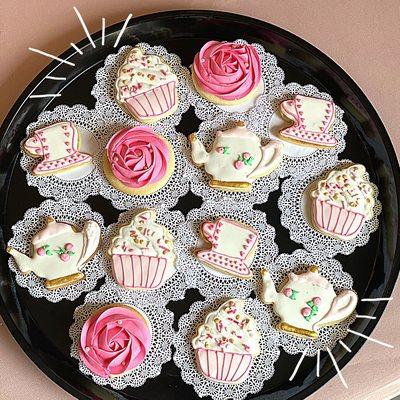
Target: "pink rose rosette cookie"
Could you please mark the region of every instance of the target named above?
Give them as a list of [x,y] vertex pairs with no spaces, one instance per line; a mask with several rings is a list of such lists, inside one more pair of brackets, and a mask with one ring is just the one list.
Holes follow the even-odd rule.
[[121,227],[118,236],[114,237],[108,253],[112,258],[112,273],[114,278],[119,285],[129,289],[145,290],[156,289],[162,286],[176,271],[175,267],[176,255],[173,246],[174,240],[167,228],[155,222],[156,216],[155,212],[151,210],[147,210],[137,214],[129,224]]
[[82,329],[79,347],[79,356],[83,363],[94,373],[104,378],[108,378],[125,374],[139,366],[143,361],[150,348],[151,342],[151,330],[150,323],[146,316],[137,309],[131,306],[120,304],[122,305],[111,306],[100,309],[97,313],[89,318],[85,323]]
[[166,184],[173,172],[174,168],[174,153],[171,145],[165,138],[155,133],[153,129],[147,126],[138,126],[133,128],[125,128],[116,133],[109,141],[106,147],[106,154],[104,158],[104,172],[109,182],[117,189],[123,192],[133,195],[147,195],[155,192]]
[[192,341],[192,345],[195,350],[197,364],[200,371],[205,377],[212,381],[229,384],[237,384],[246,380],[249,374],[254,358],[258,356],[260,352],[260,334],[255,320],[244,312],[244,300],[232,299],[223,304],[215,311],[208,314],[205,323],[198,328],[198,334]]
[[122,108],[140,122],[151,123],[171,115],[178,108],[178,98],[177,91],[178,79],[169,66],[157,55],[145,55],[140,47],[134,47],[128,54],[124,63],[121,67],[118,72],[116,83],[116,100]]
[[322,233],[335,237],[342,240],[351,240],[361,231],[366,221],[373,218],[373,210],[375,203],[373,186],[365,178],[366,171],[364,166],[359,163],[343,169],[330,172],[326,179],[319,180],[317,184],[317,189],[311,192],[312,201],[312,221],[315,228]]
[[209,41],[201,48],[200,52],[196,54],[192,67],[192,78],[196,89],[202,97],[216,104],[225,105],[229,105],[242,103],[254,97],[259,91],[262,84],[261,75],[261,64],[259,56],[256,50],[252,45],[235,43],[213,41]]

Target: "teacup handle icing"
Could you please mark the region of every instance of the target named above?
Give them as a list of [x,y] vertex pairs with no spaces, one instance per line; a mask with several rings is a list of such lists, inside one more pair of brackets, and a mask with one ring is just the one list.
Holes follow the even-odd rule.
[[[271,172],[275,169],[280,162],[282,158],[283,149],[283,145],[280,141],[276,140],[271,140],[269,143],[261,148],[262,152],[262,157],[259,163],[255,169],[249,174],[248,178],[252,179],[269,174]],[[272,151],[272,156],[270,155]]]
[[330,325],[334,323],[339,322],[345,319],[355,310],[358,300],[357,294],[353,291],[349,290],[345,290],[339,294],[334,298],[331,306],[329,310],[322,318],[322,319],[315,323],[313,328],[317,326]]

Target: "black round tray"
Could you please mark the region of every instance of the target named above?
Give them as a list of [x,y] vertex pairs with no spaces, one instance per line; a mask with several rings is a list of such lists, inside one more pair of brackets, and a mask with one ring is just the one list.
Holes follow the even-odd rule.
[[[332,95],[334,100],[344,111],[344,121],[348,124],[347,145],[340,158],[349,158],[366,166],[373,182],[378,186],[383,207],[378,231],[372,234],[369,243],[348,256],[336,256],[354,279],[354,287],[360,297],[389,297],[399,272],[399,166],[388,134],[373,107],[357,85],[340,67],[314,47],[296,36],[268,23],[234,14],[206,11],[174,11],[148,15],[131,20],[118,46],[131,45],[141,41],[154,45],[160,44],[181,57],[184,65],[189,66],[195,54],[204,42],[212,39],[229,41],[239,38],[259,43],[278,58],[278,63],[285,71],[285,83],[293,81],[303,84],[313,84]],[[78,370],[78,362],[70,357],[70,340],[68,333],[75,307],[83,302],[84,293],[73,303],[65,300],[56,304],[32,297],[15,283],[15,275],[8,270],[5,246],[11,235],[11,226],[20,219],[28,208],[37,206],[44,200],[35,188],[27,186],[25,175],[19,165],[21,139],[25,137],[27,124],[37,120],[38,113],[61,104],[72,105],[79,103],[93,109],[95,101],[90,92],[95,82],[95,73],[107,55],[117,51],[113,46],[123,23],[107,27],[105,45],[101,47],[101,32],[91,35],[98,46],[94,49],[86,38],[77,45],[85,53],[79,56],[72,47],[60,56],[77,64],[74,68],[54,61],[36,77],[19,98],[1,127],[0,165],[1,171],[0,188],[1,231],[0,308],[4,321],[21,347],[43,372],[70,393],[81,399],[196,399],[197,395],[191,386],[181,381],[179,369],[171,361],[164,365],[160,377],[148,380],[141,388],[129,388],[119,391],[99,386]],[[321,353],[321,377],[316,379],[316,358],[306,357],[293,381],[289,381],[300,355],[290,356],[283,352],[275,365],[276,373],[265,384],[261,392],[249,397],[259,399],[302,399],[314,392],[336,374],[328,353]],[[254,206],[266,212],[269,223],[275,227],[280,252],[291,252],[301,246],[291,241],[287,230],[281,227],[277,202],[280,191],[271,193],[268,203]],[[352,329],[369,335],[378,322],[386,303],[359,302],[357,313],[377,316],[376,320],[357,319],[352,325]],[[340,367],[345,366],[366,340],[350,334],[343,340],[353,351],[349,354],[339,345],[332,350]],[[107,224],[117,221],[118,213],[106,199],[91,196],[87,201],[95,211],[102,213]],[[175,312],[175,329],[179,317],[187,311],[192,302],[202,298],[193,288],[182,301],[170,303],[167,307]],[[184,115],[178,130],[189,133],[197,129],[199,122],[192,109]],[[180,200],[176,208],[185,212],[201,204],[200,199],[190,193]],[[57,98],[28,99],[31,93],[59,93],[63,95]],[[67,81],[56,81],[43,79],[47,74],[67,77]]]

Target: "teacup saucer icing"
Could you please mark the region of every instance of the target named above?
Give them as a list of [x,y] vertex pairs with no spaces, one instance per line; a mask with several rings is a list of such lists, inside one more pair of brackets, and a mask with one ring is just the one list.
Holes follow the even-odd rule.
[[116,99],[119,104],[128,114],[132,116],[140,122],[151,123],[166,117],[174,113],[178,106],[178,96],[177,91],[178,79],[171,69],[159,56],[145,54],[142,49],[138,47],[134,47],[128,54],[124,63],[119,69],[116,82]]
[[318,273],[318,267],[312,265],[307,272],[301,274],[289,273],[288,278],[279,291],[277,291],[268,271],[265,269],[261,271],[262,275],[263,285],[261,295],[261,300],[267,304],[273,304],[274,311],[280,317],[281,321],[278,325],[277,329],[290,334],[307,338],[316,339],[318,336],[318,329],[323,326],[334,325],[346,319],[352,314],[356,307],[358,298],[355,292],[351,290],[345,290],[337,295],[334,290],[332,284],[325,278]]
[[52,217],[48,217],[46,227],[35,235],[32,239],[31,243],[33,248],[32,257],[26,255],[9,246],[6,251],[14,258],[17,265],[22,273],[28,273],[32,272],[39,277],[45,279],[45,287],[50,290],[54,290],[77,282],[85,278],[85,276],[80,270],[83,265],[94,255],[98,248],[101,234],[100,227],[95,221],[90,220],[86,222],[82,230],[78,231],[75,227],[69,224],[61,222],[56,222]]
[[192,339],[192,345],[195,350],[197,366],[202,374],[208,379],[217,382],[228,384],[237,384],[246,380],[249,374],[254,358],[258,356],[260,352],[260,334],[258,330],[256,321],[244,311],[244,300],[235,299],[231,299],[222,304],[217,310],[208,314],[204,323],[199,326],[197,335]]
[[207,152],[204,146],[193,132],[189,137],[191,144],[191,156],[194,163],[199,166],[204,166],[205,171],[213,178],[208,182],[210,186],[221,190],[246,192],[251,191],[253,182],[258,178],[268,175],[279,166],[283,156],[283,146],[281,142],[276,140],[272,140],[262,147],[260,138],[254,133],[246,128],[244,123],[239,121],[235,128],[223,131],[217,131],[215,140],[209,152]]
[[296,95],[293,99],[286,100],[280,103],[280,111],[283,117],[294,123],[290,127],[280,130],[279,135],[281,139],[301,145],[306,146],[325,148],[331,148],[336,146],[338,142],[332,133],[331,130],[335,120],[335,106],[332,101],[318,98],[300,95]]
[[312,221],[315,228],[322,233],[335,237],[342,240],[351,240],[361,231],[365,222],[373,218],[373,210],[375,203],[374,194],[374,190],[370,182],[365,179],[366,168],[360,164],[356,164],[349,167],[330,172],[326,179],[322,179],[318,181],[316,189],[311,194],[312,200]]

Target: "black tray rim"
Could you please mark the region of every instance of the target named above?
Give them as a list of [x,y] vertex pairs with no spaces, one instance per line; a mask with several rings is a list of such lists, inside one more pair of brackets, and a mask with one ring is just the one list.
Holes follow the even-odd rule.
[[[178,9],[148,14],[132,18],[129,22],[128,26],[138,23],[163,19],[167,17],[176,18],[184,18],[197,17],[231,20],[238,20],[265,29],[271,30],[283,37],[295,42],[306,50],[311,52],[337,74],[348,85],[361,101],[364,107],[381,133],[381,138],[388,155],[393,174],[397,199],[400,199],[400,176],[399,161],[387,131],[375,108],[359,86],[335,61],[313,45],[293,33],[268,22],[244,15],[222,11],[198,10],[183,10]],[[53,381],[70,394],[80,399],[91,399],[80,391],[46,365],[45,361],[37,355],[13,320],[2,297],[0,295],[0,313],[9,331],[18,344],[33,363]],[[6,133],[12,124],[14,117],[33,91],[37,88],[47,75],[51,73],[60,63],[53,61],[43,68],[22,92],[8,113],[0,128],[0,142],[2,146],[7,138]],[[400,225],[399,223],[395,254],[393,258],[393,267],[383,293],[389,297],[393,290],[400,270]],[[336,375],[336,371],[332,369],[317,381],[295,395],[292,399],[303,398],[315,392]],[[387,305],[387,302],[381,302],[374,312],[375,320],[371,320],[363,331],[365,335],[369,336],[377,325]],[[352,352],[344,355],[337,363],[341,370],[355,355],[367,340],[359,337],[352,347]],[[111,32],[118,32],[122,27],[125,21],[121,21],[106,28],[105,35]],[[67,60],[75,54],[75,50],[71,46],[58,57]],[[82,50],[91,45],[87,37],[76,44]],[[45,98],[38,102],[42,110],[51,100]],[[101,36],[102,32],[100,30],[90,36],[96,42]],[[11,174],[15,166],[15,160],[13,160],[7,175]],[[258,399],[265,399],[269,395],[258,395]],[[0,226],[0,234],[4,242],[2,229]],[[7,198],[1,199],[1,203],[7,202]]]

